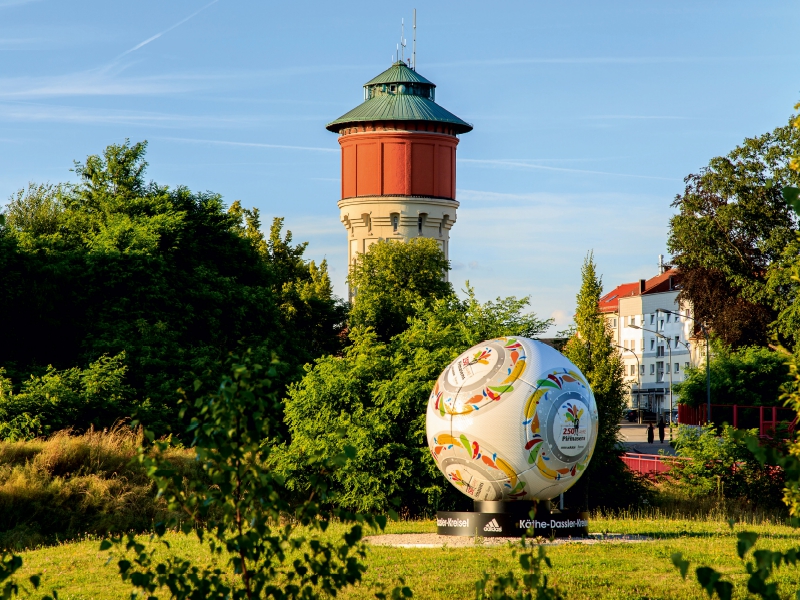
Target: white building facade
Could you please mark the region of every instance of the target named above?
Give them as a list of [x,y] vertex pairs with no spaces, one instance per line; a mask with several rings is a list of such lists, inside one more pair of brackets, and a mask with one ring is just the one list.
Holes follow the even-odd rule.
[[625,379],[630,391],[629,406],[664,414],[671,409],[677,410],[678,396],[671,387],[684,380],[687,367],[697,365],[704,356],[704,347],[694,335],[695,329],[691,305],[677,301],[680,290],[678,272],[673,269],[664,269],[663,273],[651,279],[619,286],[601,298],[600,308],[613,335],[624,364]]

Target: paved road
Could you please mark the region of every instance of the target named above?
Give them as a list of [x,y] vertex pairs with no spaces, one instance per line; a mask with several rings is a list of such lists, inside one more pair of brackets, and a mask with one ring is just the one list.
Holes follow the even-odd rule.
[[[655,432],[655,443],[651,444],[647,444],[647,426],[643,424],[631,423],[625,421],[621,423],[621,435],[624,444],[628,449],[629,452],[645,454],[659,454],[662,449],[665,454],[674,455],[675,451],[669,444],[669,429],[665,429],[665,439],[664,443],[659,443],[658,438],[658,431],[656,427]],[[673,425],[673,440],[677,433],[677,429]]]

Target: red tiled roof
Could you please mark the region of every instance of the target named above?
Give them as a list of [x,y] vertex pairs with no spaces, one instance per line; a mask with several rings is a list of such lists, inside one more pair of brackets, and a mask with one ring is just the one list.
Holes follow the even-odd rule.
[[677,269],[672,268],[657,276],[647,280],[645,287],[645,294],[670,291],[670,278],[672,278],[673,289],[675,289],[679,279],[679,273]]
[[[640,282],[625,283],[618,286],[600,298],[598,305],[600,313],[611,313],[618,312],[619,299],[623,297],[641,296],[640,287]],[[670,290],[670,278],[672,278],[673,288],[674,290],[679,274],[677,269],[671,268],[663,273],[647,280],[644,287],[644,294],[665,292]]]
[[610,292],[600,298],[599,305],[599,310],[601,313],[618,312],[619,297],[624,297],[635,296],[639,294],[639,282],[620,284]]

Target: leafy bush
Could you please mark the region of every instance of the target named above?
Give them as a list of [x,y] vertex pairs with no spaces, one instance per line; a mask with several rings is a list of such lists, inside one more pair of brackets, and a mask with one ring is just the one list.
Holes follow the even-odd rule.
[[400,497],[408,514],[418,515],[453,506],[463,496],[448,485],[431,458],[425,435],[425,417],[428,397],[439,375],[458,354],[483,340],[506,335],[535,335],[544,331],[550,323],[523,312],[529,301],[511,298],[480,304],[470,289],[468,298],[462,302],[453,296],[428,302],[420,300],[411,307],[416,311],[403,332],[384,342],[370,329],[355,328],[350,334],[351,346],[339,357],[323,357],[308,366],[302,380],[291,387],[285,402],[286,421],[292,441],[275,451],[274,463],[287,480],[287,486],[299,493],[306,493],[312,484],[303,465],[312,455],[337,456],[346,445],[355,448],[356,460],[329,475],[329,500],[337,506],[357,511],[387,511],[392,497]]
[[104,356],[92,363],[84,370],[75,367],[61,371],[49,366],[44,374],[32,377],[22,383],[20,391],[15,394],[10,379],[3,377],[4,369],[0,368],[0,439],[14,440],[31,439],[78,424],[82,426],[102,428],[112,426],[120,415],[128,414],[132,409],[132,389],[124,383],[127,368],[124,364],[125,352],[113,357]]
[[[776,508],[781,506],[781,492],[785,483],[783,470],[774,465],[765,465],[758,461],[739,432],[726,424],[718,434],[714,424],[708,424],[701,428],[680,426],[675,444],[677,455],[691,460],[675,461],[670,475],[686,494],[699,498],[714,495],[720,500],[727,498],[745,499],[753,506]],[[757,435],[757,429],[746,432],[753,436]]]
[[[308,457],[302,466],[309,475],[310,494],[297,504],[290,504],[282,477],[266,467],[276,426],[277,397],[270,379],[276,369],[257,364],[249,354],[240,358],[232,357],[227,362],[228,372],[216,391],[199,396],[191,404],[195,415],[189,428],[198,461],[208,481],[198,478],[185,479],[160,454],[169,450],[166,443],[157,443],[154,457],[142,447],[138,456],[173,511],[181,512],[184,520],[174,519],[156,525],[155,533],[158,538],[170,527],[179,527],[184,534],[194,533],[211,549],[211,554],[233,569],[232,579],[219,564],[199,565],[174,557],[158,563],[157,547],[140,543],[133,534],[103,541],[100,548],[117,556],[120,576],[149,598],[162,587],[174,598],[245,598],[308,599],[335,596],[339,590],[359,581],[366,568],[360,561],[366,554],[361,541],[364,525],[383,529],[386,518],[323,509],[329,497],[320,477],[322,471],[337,470],[354,454],[350,448],[338,457]],[[333,518],[351,524],[341,537],[322,536]],[[395,589],[394,596],[412,596],[408,589]],[[195,390],[203,386],[197,380]]]
[[[565,596],[560,593],[558,589],[549,585],[548,577],[544,572],[543,564],[549,568],[553,566],[543,546],[528,543],[524,535],[520,542],[521,550],[519,557],[519,563],[524,575],[520,579],[512,570],[505,574],[497,574],[493,575],[487,572],[475,583],[476,591],[475,600],[565,600]],[[496,558],[492,564],[494,569],[497,565]],[[512,552],[516,555],[517,549]]]

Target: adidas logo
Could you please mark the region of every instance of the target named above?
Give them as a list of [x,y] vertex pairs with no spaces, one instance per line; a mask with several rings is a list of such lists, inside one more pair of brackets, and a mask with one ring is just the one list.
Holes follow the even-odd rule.
[[502,527],[500,527],[496,520],[497,519],[493,519],[483,527],[484,531],[489,532],[502,532]]

